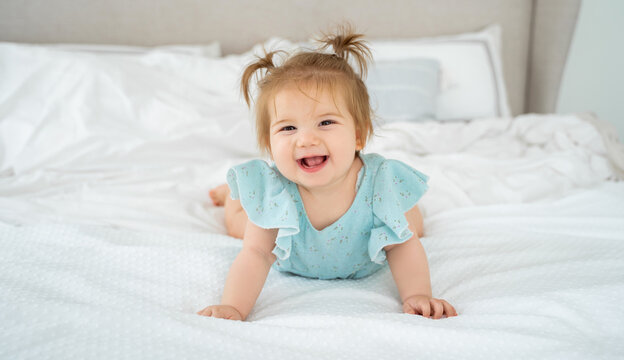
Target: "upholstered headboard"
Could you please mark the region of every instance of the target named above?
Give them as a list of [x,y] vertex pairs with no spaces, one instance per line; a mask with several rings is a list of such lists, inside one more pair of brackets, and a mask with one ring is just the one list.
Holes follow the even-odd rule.
[[452,34],[478,30],[492,23],[501,24],[503,31],[503,65],[512,114],[554,111],[561,77],[581,0],[386,0],[275,0],[271,1],[235,0],[132,0],[1,0],[0,5],[0,41],[47,43],[85,43],[143,45],[190,44],[220,41],[225,54],[245,51],[252,45],[273,36],[280,36],[295,40],[304,40],[333,24],[348,20],[370,38],[402,38]]

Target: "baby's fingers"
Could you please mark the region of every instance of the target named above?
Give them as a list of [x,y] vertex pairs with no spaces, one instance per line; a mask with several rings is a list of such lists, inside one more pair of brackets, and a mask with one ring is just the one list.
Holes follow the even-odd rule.
[[448,316],[446,317],[457,316],[457,313],[453,306],[446,301],[444,300],[439,300],[441,301],[444,308],[444,313]]
[[407,302],[406,301],[403,305],[403,309],[404,313],[413,314],[415,314],[416,313],[412,306]]
[[212,312],[211,318],[212,317],[226,319],[228,318],[228,313],[223,309],[219,307],[215,307]]
[[443,305],[440,300],[431,298],[430,303],[433,310],[432,318],[436,319],[440,319],[444,313],[444,309]]
[[229,318],[231,315],[231,313],[225,309],[219,306],[210,306],[196,313],[203,316],[218,318]]
[[241,316],[240,312],[233,307],[228,305],[214,305],[206,308],[197,313],[197,314],[205,316],[224,319],[233,320],[242,320],[242,316]]
[[212,316],[212,307],[208,307],[203,309],[200,311],[196,313],[203,316],[208,316],[208,317]]
[[410,314],[418,314],[429,318],[440,319],[444,315],[449,317],[458,315],[453,306],[446,301],[442,299],[431,298],[426,296],[414,296],[409,298],[404,302],[403,307],[404,312]]
[[425,317],[429,317],[430,315],[431,308],[428,300],[424,299],[414,300],[416,299],[409,299],[403,304],[403,309],[405,313],[414,314],[419,314]]

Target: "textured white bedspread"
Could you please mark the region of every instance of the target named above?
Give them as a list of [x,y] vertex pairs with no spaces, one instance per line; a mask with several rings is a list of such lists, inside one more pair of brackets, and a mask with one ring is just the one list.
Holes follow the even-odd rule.
[[434,295],[448,299],[460,313],[456,318],[434,320],[401,313],[398,295],[388,267],[363,280],[313,280],[272,271],[247,323],[203,317],[194,312],[219,301],[228,269],[242,242],[219,234],[168,234],[86,225],[0,225],[0,359],[195,359],[218,358],[296,359],[531,358],[620,358],[624,352],[624,238],[624,183],[606,183],[594,189],[581,191],[553,202],[466,207],[427,217],[423,242],[429,257]]

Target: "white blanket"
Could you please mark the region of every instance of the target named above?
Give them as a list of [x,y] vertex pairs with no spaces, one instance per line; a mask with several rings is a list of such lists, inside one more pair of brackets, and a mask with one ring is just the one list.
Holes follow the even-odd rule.
[[197,316],[194,312],[219,301],[229,266],[241,247],[241,241],[215,234],[167,234],[82,225],[0,225],[0,358],[88,359],[203,359],[207,358],[300,359],[337,358],[360,359],[464,358],[556,358],[560,359],[619,358],[624,354],[624,313],[620,307],[624,299],[624,201],[624,184],[607,183],[599,187],[549,203],[526,205],[497,205],[458,209],[426,218],[427,235],[422,240],[428,254],[434,295],[445,298],[456,306],[460,316],[448,319],[434,320],[402,313],[397,291],[388,268],[362,280],[313,280],[272,271],[247,323]]
[[[0,220],[11,223],[37,223],[43,221],[66,221],[94,224],[105,224],[134,229],[185,232],[206,231],[224,233],[222,209],[214,208],[206,195],[209,189],[224,182],[228,167],[257,156],[253,151],[237,153],[222,144],[235,142],[237,137],[253,139],[251,132],[244,136],[215,128],[211,131],[186,133],[170,139],[141,139],[136,147],[126,148],[102,136],[85,139],[85,143],[100,144],[96,151],[78,144],[57,146],[66,150],[53,156],[48,152],[18,155],[23,161],[17,164],[33,164],[10,176],[0,177]],[[466,123],[393,123],[378,129],[377,134],[366,150],[404,161],[430,176],[430,189],[419,203],[426,217],[460,207],[508,203],[526,203],[554,199],[617,178],[615,167],[610,160],[599,133],[594,126],[575,115],[526,115],[515,118],[481,119]],[[239,132],[251,131],[243,121],[235,123]],[[19,169],[18,165],[6,163],[5,171]],[[43,125],[38,132],[44,135],[49,129]],[[41,157],[40,165],[34,162]]]

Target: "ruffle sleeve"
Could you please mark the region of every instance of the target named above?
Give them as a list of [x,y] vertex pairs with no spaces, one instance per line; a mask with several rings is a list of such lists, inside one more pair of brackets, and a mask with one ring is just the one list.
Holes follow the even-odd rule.
[[270,229],[279,229],[273,253],[280,259],[287,259],[290,255],[291,245],[291,236],[300,232],[297,214],[297,209],[293,198],[286,188],[286,179],[275,169],[269,166],[264,160],[253,160],[231,168],[228,172],[227,180],[230,190],[230,197],[235,200],[239,200],[250,221],[261,228]]
[[402,243],[410,239],[414,235],[409,229],[405,213],[415,205],[428,188],[427,182],[430,177],[399,161],[387,159],[383,161],[379,167],[375,176],[373,186],[372,208],[374,216],[374,227],[371,231],[368,250],[372,261],[379,264],[384,264],[386,260],[386,254],[383,248],[388,245]]

